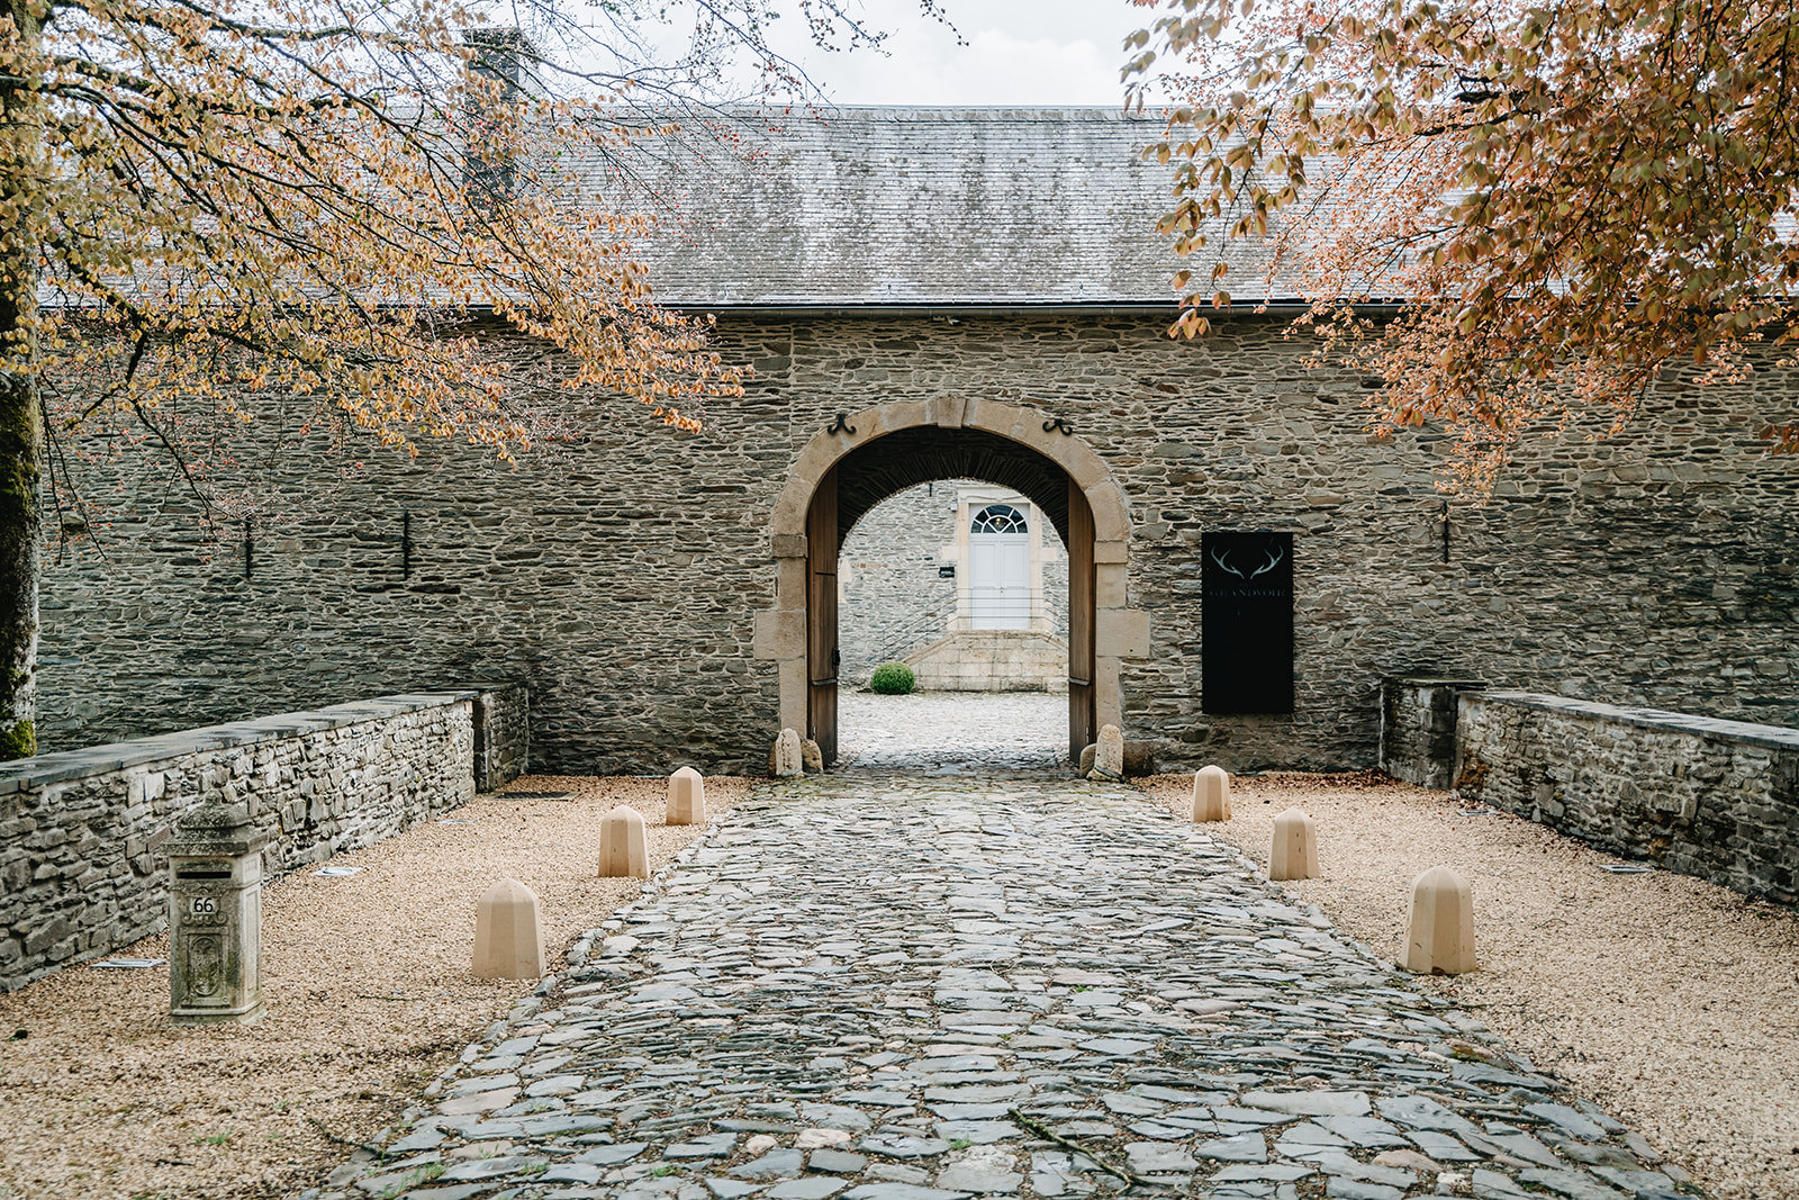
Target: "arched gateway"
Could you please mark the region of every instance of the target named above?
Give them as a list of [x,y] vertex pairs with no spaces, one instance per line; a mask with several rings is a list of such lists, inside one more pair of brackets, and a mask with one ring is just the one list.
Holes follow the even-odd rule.
[[1122,725],[1121,660],[1148,654],[1148,614],[1125,607],[1131,521],[1124,495],[1102,460],[1085,442],[1044,411],[994,401],[949,397],[884,404],[845,417],[812,437],[796,457],[772,513],[770,539],[777,570],[775,607],[757,615],[756,657],[777,663],[781,723],[816,737],[828,762],[836,756],[837,663],[837,558],[844,534],[875,504],[908,486],[942,478],[974,478],[1007,486],[1029,497],[1061,533],[1069,555],[1069,720],[1071,757],[1106,723]]

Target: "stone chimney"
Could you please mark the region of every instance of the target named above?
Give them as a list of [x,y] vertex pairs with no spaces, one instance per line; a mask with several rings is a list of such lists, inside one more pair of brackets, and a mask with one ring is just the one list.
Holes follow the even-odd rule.
[[462,32],[463,43],[474,51],[470,69],[481,79],[499,82],[497,96],[485,88],[470,97],[467,119],[466,185],[471,203],[489,205],[510,198],[516,186],[517,125],[516,114],[518,100],[542,93],[535,69],[540,55],[521,29],[508,26],[471,27]]

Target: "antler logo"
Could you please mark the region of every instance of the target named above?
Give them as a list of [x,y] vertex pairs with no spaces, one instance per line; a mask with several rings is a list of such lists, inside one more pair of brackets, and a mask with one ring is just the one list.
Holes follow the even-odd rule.
[[1215,549],[1211,552],[1211,556],[1216,565],[1225,572],[1248,582],[1274,569],[1284,559],[1284,548],[1278,547],[1274,550],[1265,552],[1266,561],[1260,566],[1255,568],[1248,574],[1230,564],[1228,553],[1222,553]]

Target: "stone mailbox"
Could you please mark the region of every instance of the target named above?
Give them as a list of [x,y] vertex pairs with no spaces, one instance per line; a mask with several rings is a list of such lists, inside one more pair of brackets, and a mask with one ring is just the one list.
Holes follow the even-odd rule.
[[176,1023],[252,1022],[262,1014],[259,981],[261,851],[270,838],[248,816],[243,806],[210,801],[196,807],[178,821],[168,847],[170,862],[170,964],[171,1014]]

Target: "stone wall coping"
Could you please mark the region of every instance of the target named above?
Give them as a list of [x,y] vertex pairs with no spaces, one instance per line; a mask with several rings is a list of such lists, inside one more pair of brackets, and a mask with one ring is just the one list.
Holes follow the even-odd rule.
[[1736,741],[1778,750],[1799,751],[1799,729],[1706,717],[1651,708],[1616,706],[1552,695],[1515,691],[1484,691],[1464,697],[1465,702],[1501,704],[1542,710],[1600,721],[1607,721],[1713,739]]
[[1489,686],[1484,682],[1463,677],[1426,675],[1388,676],[1388,682],[1398,685],[1416,687],[1454,687],[1464,689],[1484,689]]
[[116,773],[136,767],[197,754],[285,739],[394,717],[475,698],[483,693],[479,688],[382,696],[367,700],[237,722],[176,731],[165,734],[47,754],[0,764],[0,794],[9,794],[69,780]]

